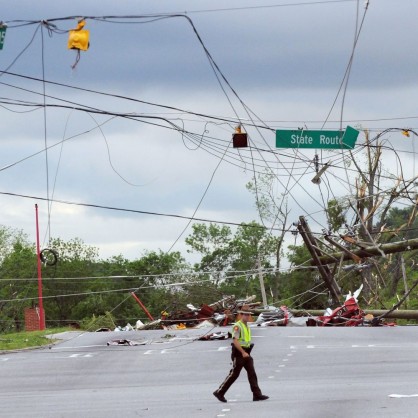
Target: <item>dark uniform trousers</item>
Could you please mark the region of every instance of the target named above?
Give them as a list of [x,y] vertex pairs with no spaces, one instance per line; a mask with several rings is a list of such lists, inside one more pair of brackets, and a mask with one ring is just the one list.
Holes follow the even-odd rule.
[[[248,379],[254,397],[258,397],[262,395],[262,393],[259,387],[256,373],[254,367],[254,362],[251,356],[244,358],[240,352],[232,345],[232,352],[231,357],[233,364],[233,366],[228,375],[217,391],[219,395],[224,396],[227,391],[240,375],[242,368],[246,368]],[[244,350],[250,354],[252,347],[248,348],[243,347]]]

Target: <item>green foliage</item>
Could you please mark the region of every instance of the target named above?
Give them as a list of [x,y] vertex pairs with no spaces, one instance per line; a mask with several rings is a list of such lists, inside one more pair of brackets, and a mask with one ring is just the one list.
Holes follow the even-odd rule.
[[37,293],[36,279],[36,255],[34,251],[34,246],[28,243],[26,236],[20,231],[16,231],[4,227],[0,227],[0,275],[1,279],[0,296],[0,331],[21,330],[23,322],[23,309],[22,304],[14,301],[24,298],[36,297]]
[[91,318],[84,318],[80,323],[80,328],[88,331],[94,331],[101,328],[107,328],[112,330],[116,327],[115,320],[113,316],[110,312],[107,312],[103,315],[96,316],[94,313]]
[[[278,241],[265,227],[253,221],[249,223],[244,223],[239,226],[234,234],[229,227],[215,225],[195,224],[191,235],[186,238],[186,243],[195,251],[202,255],[201,262],[195,265],[196,270],[209,272],[215,283],[219,288],[220,293],[233,294],[237,297],[242,298],[255,294],[259,297],[261,293],[258,276],[253,274],[237,275],[236,271],[254,271],[261,267],[268,269],[272,267],[270,259],[275,259]],[[274,276],[267,274],[265,283],[267,288],[274,279]]]
[[328,201],[328,205],[327,212],[331,228],[335,231],[339,230],[343,225],[346,221],[345,217],[343,213],[345,209],[341,203],[337,200],[336,199],[332,199]]
[[[394,240],[399,241],[401,238],[406,239],[418,238],[418,219],[415,212],[417,208],[413,205],[406,208],[402,208],[392,207],[389,211],[385,223],[385,229],[390,231],[384,235],[384,241]],[[408,222],[410,224],[408,227]]]
[[[148,318],[130,293],[135,293],[156,319],[162,311],[184,311],[188,303],[198,306],[211,303],[227,295],[234,295],[240,299],[254,294],[261,301],[261,292],[258,271],[261,266],[269,303],[285,304],[292,308],[322,309],[328,306],[328,292],[322,280],[314,270],[291,270],[285,273],[273,270],[283,255],[280,250],[280,238],[273,235],[261,225],[254,222],[239,225],[235,230],[214,224],[194,224],[192,234],[185,239],[190,251],[200,255],[200,260],[192,269],[179,252],[148,251],[131,261],[118,254],[105,260],[99,259],[97,248],[86,245],[81,239],[74,239],[66,242],[60,239],[53,239],[47,246],[58,253],[58,262],[55,266],[42,265],[44,305],[47,325],[66,325],[73,322],[82,324],[83,328],[93,330],[103,327],[112,328]],[[37,260],[35,246],[29,242],[23,233],[0,226],[0,332],[22,330],[24,309],[38,303]],[[408,251],[378,259],[379,277],[374,267],[370,276],[371,283],[385,283],[378,293],[368,300],[375,308],[390,307],[403,296],[405,289],[401,267],[404,262],[407,289],[418,279],[418,251]],[[388,210],[386,228],[397,233],[384,234],[386,240],[418,237],[418,226],[413,207],[400,209],[394,208]],[[287,257],[292,266],[304,265],[311,257],[305,246],[288,246]],[[363,282],[360,274],[356,270],[340,275],[339,283],[344,293],[355,290]],[[344,221],[343,208],[337,201],[329,201],[328,214],[333,228],[338,229]],[[418,299],[412,295],[404,306],[410,309],[418,309]]]

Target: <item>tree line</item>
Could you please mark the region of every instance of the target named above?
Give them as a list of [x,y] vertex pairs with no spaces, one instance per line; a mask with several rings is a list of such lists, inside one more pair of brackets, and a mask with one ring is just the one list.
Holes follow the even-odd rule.
[[[193,224],[192,233],[185,239],[189,251],[199,255],[200,261],[191,266],[180,252],[147,251],[135,260],[129,260],[118,254],[105,260],[98,257],[98,249],[88,245],[78,238],[66,242],[58,238],[50,240],[49,246],[58,256],[56,264],[45,262],[42,267],[44,307],[47,327],[61,326],[80,323],[110,313],[116,325],[135,324],[137,319],[148,319],[130,293],[134,291],[155,318],[159,318],[162,312],[173,312],[185,310],[188,303],[198,306],[214,302],[226,295],[234,295],[240,299],[254,294],[261,301],[259,271],[263,274],[269,305],[285,305],[297,309],[324,309],[330,305],[329,295],[316,270],[305,264],[310,257],[305,245],[290,245],[286,250],[281,248],[280,260],[286,258],[290,266],[278,271],[276,261],[280,238],[260,224],[253,222],[239,226],[234,232],[228,226],[213,224]],[[24,308],[38,304],[37,257],[35,245],[27,240],[25,233],[2,226],[0,232],[0,329],[4,331],[21,330],[24,326]],[[346,264],[346,269],[339,273],[339,284],[346,292],[354,290],[363,283],[363,270],[368,270],[372,282],[369,287],[371,291],[365,294],[360,302],[363,307],[390,308],[417,277],[417,250],[375,259],[362,267],[362,271],[355,262]],[[387,218],[387,225],[393,233],[387,233],[383,241],[418,237],[418,224],[416,220],[403,233],[398,229],[410,219],[413,208],[391,208]],[[417,307],[418,302],[414,299],[408,301],[410,309]]]

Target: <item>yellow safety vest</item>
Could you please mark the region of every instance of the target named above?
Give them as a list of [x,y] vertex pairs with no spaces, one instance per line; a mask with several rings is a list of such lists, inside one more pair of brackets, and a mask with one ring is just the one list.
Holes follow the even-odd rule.
[[239,336],[239,342],[242,347],[246,347],[246,348],[250,347],[251,341],[251,333],[250,328],[240,321],[236,322],[233,328],[233,331],[235,331],[237,325],[240,331]]

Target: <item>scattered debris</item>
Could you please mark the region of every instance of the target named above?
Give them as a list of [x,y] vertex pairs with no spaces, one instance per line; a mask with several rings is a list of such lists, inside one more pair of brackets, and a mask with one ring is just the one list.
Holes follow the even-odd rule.
[[325,311],[325,315],[314,318],[309,318],[306,322],[306,326],[381,326],[383,325],[392,326],[396,324],[392,323],[384,323],[383,318],[375,317],[370,314],[366,315],[364,311],[358,306],[358,297],[364,285],[362,285],[352,294],[349,292],[343,305],[333,310],[329,308]]
[[216,332],[218,333],[213,333],[204,335],[198,338],[199,341],[218,340],[222,340],[232,338],[232,334],[229,332]]
[[[161,312],[161,319],[155,320],[145,324],[138,320],[135,327],[136,330],[151,330],[155,329],[174,330],[183,330],[189,328],[201,328],[219,326],[228,326],[236,321],[240,310],[249,310],[254,312],[255,319],[250,321],[250,325],[263,327],[270,326],[369,326],[396,325],[392,323],[385,323],[382,316],[375,317],[371,314],[367,314],[358,306],[358,298],[363,286],[362,286],[353,293],[349,292],[344,303],[332,311],[329,307],[322,315],[315,317],[298,317],[285,306],[267,306],[260,308],[260,302],[254,302],[256,295],[243,299],[236,299],[233,295],[225,297],[209,305],[203,304],[199,307],[189,303],[184,310],[166,311]],[[228,338],[228,333],[214,333],[198,338],[203,340],[222,339]],[[117,327],[116,331],[133,330],[132,325],[128,324],[125,328]]]
[[108,342],[107,341],[107,346],[113,345],[117,345],[130,346],[144,345],[148,344],[148,341],[140,342],[130,340],[126,339],[115,339],[117,340],[112,340]]
[[281,306],[280,308],[274,307],[267,307],[265,311],[261,312],[255,322],[259,326],[286,326],[289,319],[289,315],[288,310],[286,306]]
[[124,327],[117,326],[117,327],[113,330],[117,332],[124,331],[133,331],[134,329],[129,323]]
[[365,315],[363,310],[361,310],[357,303],[356,299],[354,297],[350,297],[349,299],[345,301],[343,305],[337,308],[330,312],[330,308],[326,311],[327,315],[320,316],[316,318],[309,318],[307,321],[307,326],[354,326],[363,325],[363,320]]

